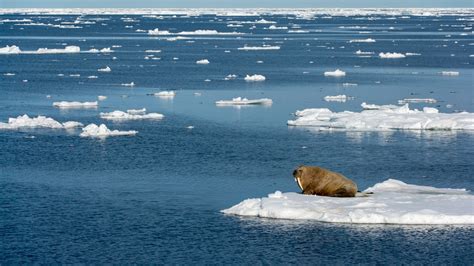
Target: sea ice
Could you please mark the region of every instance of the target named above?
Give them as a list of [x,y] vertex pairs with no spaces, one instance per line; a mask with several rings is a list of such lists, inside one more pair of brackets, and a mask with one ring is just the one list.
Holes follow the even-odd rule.
[[43,116],[31,117],[25,114],[16,118],[9,118],[8,123],[0,122],[0,129],[8,129],[31,128],[40,128],[63,129],[67,129],[75,127],[79,127],[83,125],[78,122],[74,121],[70,121],[63,123],[61,123],[51,118]]
[[338,77],[342,77],[346,75],[346,72],[345,72],[341,70],[337,69],[334,71],[328,71],[324,72],[324,76]]
[[262,46],[249,46],[239,47],[238,50],[243,50],[247,51],[254,50],[279,50],[280,48],[280,46],[276,46],[264,45]]
[[335,96],[325,96],[324,99],[325,101],[330,102],[346,102],[349,98],[348,96],[344,95],[337,95]]
[[142,109],[133,109],[127,110],[127,112],[120,111],[118,110],[111,112],[104,113],[100,113],[100,117],[104,119],[111,120],[133,120],[154,119],[160,119],[164,118],[164,115],[157,113],[146,113],[146,109],[144,108]]
[[74,101],[70,102],[66,101],[61,101],[59,102],[53,102],[53,106],[55,107],[62,108],[96,108],[98,105],[98,101],[90,102],[82,102]]
[[459,74],[459,72],[457,71],[443,71],[442,70],[441,75],[448,76],[458,76]]
[[98,72],[111,72],[111,68],[108,66],[104,67],[106,68],[102,68],[98,69]]
[[362,106],[365,110],[358,112],[352,112],[348,111],[340,112],[333,112],[326,108],[313,108],[295,112],[296,120],[288,120],[287,124],[291,126],[303,126],[316,127],[320,130],[345,130],[362,131],[399,130],[474,130],[474,113],[463,112],[457,113],[441,113],[435,108],[426,107],[421,111],[416,109],[410,110],[408,104],[401,106],[385,106],[369,105],[363,102]]
[[139,132],[138,131],[132,130],[126,131],[112,130],[108,129],[106,125],[102,124],[99,127],[95,124],[90,124],[88,125],[81,130],[83,130],[81,134],[79,135],[82,137],[96,137],[101,138],[111,136],[118,136],[135,135]]
[[222,213],[243,216],[250,216],[280,219],[300,219],[334,223],[388,224],[474,224],[474,196],[464,189],[447,189],[407,184],[401,181],[393,179],[389,179],[365,190],[364,193],[372,192],[372,194],[358,196],[351,198],[328,197],[312,195],[306,195],[292,192],[284,193],[277,191],[263,198],[248,199],[228,209],[222,210]]
[[266,98],[256,99],[250,99],[239,97],[235,98],[231,99],[233,100],[224,100],[216,101],[216,105],[270,105],[273,103],[271,99]]
[[365,39],[356,39],[348,41],[351,43],[372,43],[377,42],[373,39],[369,38]]
[[209,64],[210,63],[208,59],[204,59],[196,61],[196,64]]
[[174,91],[161,91],[153,94],[155,95],[153,96],[163,97],[172,98],[176,96],[176,92]]
[[384,53],[380,52],[382,53],[379,53],[379,57],[385,59],[392,59],[405,58],[406,56],[404,54],[400,53],[389,53],[391,52]]
[[256,74],[252,75],[245,75],[247,76],[243,79],[248,82],[252,82],[265,81],[266,79],[266,77],[262,75]]

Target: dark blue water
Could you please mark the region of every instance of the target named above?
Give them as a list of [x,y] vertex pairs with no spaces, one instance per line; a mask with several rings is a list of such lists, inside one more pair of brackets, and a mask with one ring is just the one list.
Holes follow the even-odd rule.
[[[328,224],[311,221],[291,221],[227,216],[218,212],[247,198],[264,196],[275,191],[299,191],[290,173],[299,164],[319,165],[343,173],[356,181],[362,189],[390,177],[414,184],[474,190],[474,134],[463,132],[320,132],[306,128],[287,128],[286,122],[296,110],[311,107],[358,111],[360,103],[393,104],[403,98],[437,98],[437,104],[414,104],[417,108],[428,106],[439,108],[441,112],[474,111],[472,54],[474,39],[471,31],[455,25],[472,26],[472,20],[461,20],[456,16],[396,18],[381,16],[376,20],[358,20],[358,16],[308,19],[279,15],[263,17],[281,26],[297,24],[310,33],[289,33],[285,30],[267,30],[265,23],[250,30],[251,23],[238,28],[227,28],[228,21],[254,21],[262,17],[222,17],[210,15],[156,19],[133,15],[88,15],[81,19],[98,22],[73,29],[18,25],[6,22],[0,25],[0,46],[17,45],[23,50],[35,50],[41,47],[62,48],[64,44],[81,46],[81,50],[121,45],[108,54],[0,55],[0,122],[22,114],[50,116],[59,121],[73,120],[88,123],[106,123],[109,128],[140,131],[135,137],[111,137],[103,140],[78,137],[79,131],[40,129],[0,130],[0,264],[51,263],[288,264],[474,264],[473,226],[413,226]],[[202,29],[243,32],[242,36],[195,36],[189,40],[169,41],[134,31],[155,28],[175,32]],[[99,119],[99,112],[143,108],[166,115],[162,121],[109,122]],[[272,107],[220,108],[215,106],[214,101],[238,96],[274,99]],[[99,95],[109,96],[97,109],[62,111],[52,107],[53,100],[93,101]],[[36,22],[57,24],[76,20],[76,15],[1,15],[0,19],[31,19]],[[418,53],[422,55],[396,60],[357,57],[354,52],[358,51]],[[265,44],[282,46],[278,51],[238,51],[244,44],[258,46]],[[343,104],[323,102],[323,96],[349,94],[356,99]],[[178,91],[173,101],[146,95],[163,89]],[[267,81],[260,83],[245,83],[242,76],[255,73],[266,75]],[[348,72],[345,78],[325,78],[321,73],[338,68]],[[376,39],[376,43],[348,43],[352,39],[370,38]],[[457,77],[441,76],[440,71],[460,71]],[[210,65],[196,65],[195,60],[209,58]],[[228,74],[240,75],[236,80],[223,81]],[[107,65],[111,67],[111,73],[96,72]],[[350,30],[339,26],[359,26],[368,28]],[[123,17],[133,18],[137,22],[122,22]],[[160,49],[162,53],[147,53],[148,49]],[[345,82],[359,84],[353,87],[341,86]],[[145,60],[151,54],[162,60]],[[135,88],[120,86],[133,81]],[[87,79],[96,74],[99,79]]]

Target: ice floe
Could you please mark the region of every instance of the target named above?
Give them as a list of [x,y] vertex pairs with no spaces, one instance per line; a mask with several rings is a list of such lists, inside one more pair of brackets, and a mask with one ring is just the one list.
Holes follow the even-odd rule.
[[172,98],[176,96],[176,92],[174,91],[162,91],[152,94],[155,96],[166,98]]
[[79,135],[82,137],[93,137],[102,138],[110,136],[124,136],[135,135],[139,132],[134,130],[124,131],[114,130],[110,130],[106,125],[102,124],[99,127],[95,124],[90,124],[88,125],[82,129],[82,133]]
[[127,87],[134,87],[135,85],[135,83],[133,82],[129,82],[131,83],[123,83],[120,85]]
[[236,48],[239,50],[251,51],[252,50],[279,50],[280,48],[280,46],[276,46],[265,45],[261,46],[247,46]]
[[364,52],[360,50],[359,50],[355,52],[355,54],[360,55],[371,55],[375,53],[373,52]]
[[254,82],[265,81],[266,79],[266,77],[262,75],[256,74],[252,75],[246,75],[246,77],[244,79],[245,81],[250,82]]
[[459,72],[455,71],[444,71],[440,72],[442,74],[440,75],[447,76],[458,76],[459,74]]
[[337,95],[333,96],[325,96],[324,99],[325,101],[330,102],[346,102],[349,98],[350,100],[350,97],[346,95]]
[[365,39],[356,39],[348,41],[351,43],[372,43],[377,42],[373,39],[369,38]]
[[74,121],[70,121],[63,123],[61,123],[51,118],[43,116],[31,117],[25,114],[25,115],[14,118],[9,118],[8,123],[0,122],[0,129],[10,129],[15,130],[13,129],[28,128],[41,128],[62,129],[68,129],[82,126],[82,123]]
[[99,101],[103,101],[107,99],[107,96],[105,96],[99,95],[98,98]]
[[62,108],[96,108],[98,105],[98,101],[89,102],[85,102],[71,101],[73,102],[65,101],[61,101],[59,102],[53,102],[53,106],[55,107]]
[[389,52],[385,53],[381,52],[380,54],[379,52],[379,57],[385,59],[392,59],[405,58],[406,56],[404,54],[400,53],[393,53]]
[[268,98],[254,99],[249,99],[240,97],[236,97],[231,100],[224,100],[216,101],[216,105],[221,105],[219,106],[226,105],[272,105],[272,100]]
[[306,195],[292,192],[284,193],[277,191],[263,198],[248,199],[228,209],[222,210],[222,213],[243,216],[249,216],[280,219],[300,219],[334,223],[379,224],[474,224],[474,196],[464,189],[446,189],[408,184],[394,179],[389,179],[363,191],[372,194],[350,198],[328,197],[312,195]]
[[101,68],[96,71],[100,72],[111,72],[111,68],[108,66],[104,67],[106,68]]
[[437,101],[436,99],[432,98],[405,98],[403,99],[398,101],[398,104],[415,103],[436,103]]
[[148,31],[148,35],[240,35],[244,33],[234,32],[219,32],[215,30],[202,30],[188,31],[184,31],[176,33],[173,33],[166,30],[160,30],[157,28]]
[[362,106],[364,110],[360,112],[353,112],[349,111],[339,112],[333,112],[326,108],[313,108],[295,112],[296,119],[287,121],[287,124],[291,126],[302,126],[315,127],[321,130],[338,130],[361,131],[405,130],[474,130],[474,113],[463,112],[457,113],[439,113],[437,108],[424,107],[423,110],[414,109],[410,109],[408,104],[401,106],[386,106],[370,105],[363,102]]
[[342,77],[346,75],[346,72],[343,71],[339,69],[334,70],[336,71],[328,71],[324,72],[324,76],[338,77]]
[[208,59],[203,59],[196,61],[196,64],[209,64],[210,63]]
[[100,117],[104,119],[111,120],[134,120],[155,119],[160,119],[164,118],[164,115],[157,113],[146,113],[146,109],[144,108],[142,109],[132,109],[128,110],[125,112],[117,110],[112,112],[104,112],[100,113]]

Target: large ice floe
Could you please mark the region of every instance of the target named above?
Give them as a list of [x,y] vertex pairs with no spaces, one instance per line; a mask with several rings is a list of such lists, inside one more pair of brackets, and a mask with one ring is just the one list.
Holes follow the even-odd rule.
[[474,196],[464,189],[437,188],[428,186],[411,185],[395,179],[388,179],[369,188],[358,196],[350,198],[330,197],[311,195],[305,195],[292,192],[284,193],[277,191],[263,198],[248,199],[228,209],[222,210],[223,213],[244,216],[249,216],[280,219],[300,219],[334,223],[383,224],[474,224]]
[[96,108],[98,105],[98,101],[88,102],[82,102],[74,101],[70,102],[66,101],[62,101],[58,102],[53,102],[53,106],[59,108]]
[[93,137],[102,138],[110,136],[126,136],[135,135],[139,132],[134,130],[124,131],[114,130],[110,130],[106,125],[102,124],[99,126],[95,124],[90,124],[88,125],[82,129],[82,133],[79,135],[82,137]]
[[341,130],[364,131],[403,130],[474,130],[474,113],[463,112],[457,113],[439,113],[438,109],[424,106],[423,110],[414,109],[410,109],[408,103],[402,106],[388,105],[372,105],[364,103],[362,105],[363,111],[359,112],[343,111],[345,112],[333,112],[326,108],[313,108],[295,112],[296,119],[287,121],[287,124],[291,126],[300,126],[315,127],[321,130]]
[[265,81],[266,79],[266,77],[262,75],[256,74],[252,75],[246,75],[246,77],[244,79],[245,81],[250,82],[254,82]]
[[128,110],[125,112],[117,110],[112,112],[104,112],[100,113],[100,117],[104,119],[111,120],[118,120],[122,121],[127,120],[134,120],[155,119],[160,119],[164,118],[164,115],[157,113],[146,113],[146,109],[144,108],[142,109],[132,109]]
[[40,48],[36,50],[32,51],[22,51],[19,47],[14,45],[10,46],[7,45],[6,47],[0,48],[0,54],[56,54],[75,53],[79,53],[80,51],[80,47],[76,46],[67,46],[64,48],[53,49],[47,48]]
[[219,32],[215,30],[201,30],[189,31],[185,31],[174,33],[170,32],[166,30],[160,30],[157,28],[148,31],[148,35],[240,35],[244,33],[234,32]]
[[9,129],[14,130],[22,128],[39,128],[62,129],[67,129],[84,126],[79,122],[73,121],[69,121],[62,123],[57,121],[52,118],[47,117],[43,116],[31,117],[25,114],[16,118],[9,118],[8,123],[0,122],[0,129]]
[[236,97],[231,100],[224,100],[216,101],[216,105],[222,106],[233,105],[272,105],[272,100],[268,98],[254,99],[249,99],[240,97]]
[[336,95],[334,96],[325,96],[324,99],[325,101],[330,102],[345,102],[350,99],[352,98],[346,95]]

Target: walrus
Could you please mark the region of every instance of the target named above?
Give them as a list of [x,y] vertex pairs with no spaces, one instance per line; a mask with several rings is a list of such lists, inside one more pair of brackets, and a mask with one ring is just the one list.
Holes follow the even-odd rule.
[[320,167],[308,166],[303,165],[294,170],[293,175],[303,194],[336,197],[355,197],[358,190],[356,184],[351,180],[339,173],[328,170]]

